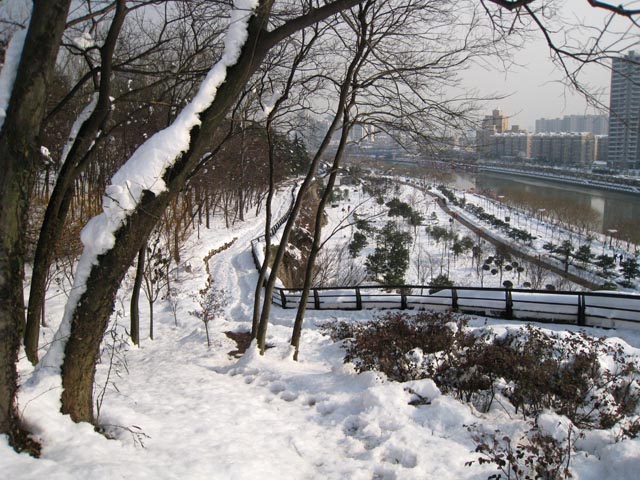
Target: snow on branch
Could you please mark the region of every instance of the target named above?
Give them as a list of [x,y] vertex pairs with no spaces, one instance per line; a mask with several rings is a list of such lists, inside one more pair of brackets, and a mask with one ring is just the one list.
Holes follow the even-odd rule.
[[248,36],[248,23],[259,0],[235,0],[224,42],[224,50],[221,58],[210,70],[192,101],[183,109],[172,124],[154,135],[139,147],[113,177],[103,199],[103,212],[90,220],[82,230],[81,237],[84,248],[78,265],[73,288],[65,309],[64,317],[50,349],[40,363],[41,367],[59,369],[63,359],[66,340],[70,334],[72,318],[77,304],[86,289],[86,282],[99,256],[104,254],[115,246],[115,234],[133,212],[141,200],[144,191],[149,191],[157,195],[166,190],[162,176],[189,147],[191,129],[201,124],[200,114],[215,101],[218,88],[226,79],[227,69],[237,62]]

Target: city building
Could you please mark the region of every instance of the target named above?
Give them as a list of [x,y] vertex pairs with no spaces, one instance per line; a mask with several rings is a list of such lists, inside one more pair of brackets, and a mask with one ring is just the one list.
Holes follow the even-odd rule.
[[492,111],[492,114],[484,117],[481,124],[481,128],[476,133],[476,150],[478,154],[485,156],[491,155],[491,137],[496,134],[506,132],[508,128],[508,119],[501,110],[497,109]]
[[514,125],[510,131],[506,131],[502,133],[496,133],[490,137],[489,146],[489,157],[496,158],[526,159],[530,157],[531,151],[531,137],[528,132],[519,129],[518,125]]
[[586,132],[561,132],[559,133],[539,133],[531,136],[531,153],[530,157],[534,160],[554,165],[565,166],[591,166],[595,160],[596,150],[596,140],[593,134]]
[[609,131],[608,150],[608,164],[610,168],[621,171],[640,167],[640,56],[631,50],[626,56],[613,59],[611,75]]
[[596,135],[595,137],[596,145],[595,150],[596,148],[595,162],[602,162],[606,163],[608,156],[608,135]]
[[535,123],[535,133],[579,132],[588,132],[597,135],[606,135],[608,132],[608,117],[604,115],[568,115],[561,118],[547,119],[545,118],[537,119]]

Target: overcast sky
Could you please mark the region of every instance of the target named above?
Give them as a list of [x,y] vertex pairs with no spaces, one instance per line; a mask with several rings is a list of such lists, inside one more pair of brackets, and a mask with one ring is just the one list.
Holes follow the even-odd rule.
[[[522,128],[533,130],[535,126],[535,120],[542,117],[553,118],[573,114],[601,113],[588,106],[583,96],[575,93],[562,83],[563,73],[553,65],[549,57],[549,50],[540,32],[536,32],[535,39],[529,42],[525,48],[514,53],[514,60],[522,66],[514,65],[505,70],[496,60],[494,70],[488,70],[478,67],[469,70],[465,82],[479,89],[481,93],[488,94],[499,92],[511,95],[507,98],[485,103],[487,115],[493,108],[499,108],[510,117],[510,125],[517,124]],[[576,23],[576,19],[600,27],[608,16],[605,12],[589,7],[586,0],[566,0],[557,4],[562,5],[561,17],[565,25]],[[594,93],[599,92],[600,101],[608,105],[610,73],[605,67],[595,66],[587,71],[581,76],[582,80],[590,84]],[[637,29],[633,32],[634,40],[622,44],[618,47],[626,51],[628,46],[639,38]],[[627,28],[628,21],[617,21],[616,32]],[[589,36],[576,36],[580,42]],[[555,15],[556,20],[561,16]]]

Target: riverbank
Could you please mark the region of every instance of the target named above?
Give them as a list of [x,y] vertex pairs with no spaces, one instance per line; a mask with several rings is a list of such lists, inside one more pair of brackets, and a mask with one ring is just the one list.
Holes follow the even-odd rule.
[[600,176],[594,176],[586,174],[581,176],[552,172],[541,170],[529,170],[493,165],[480,164],[477,171],[484,172],[488,171],[490,172],[506,174],[512,176],[517,176],[529,178],[542,179],[563,184],[569,184],[579,186],[635,195],[640,195],[640,186],[631,184],[616,183],[613,179],[606,180]]

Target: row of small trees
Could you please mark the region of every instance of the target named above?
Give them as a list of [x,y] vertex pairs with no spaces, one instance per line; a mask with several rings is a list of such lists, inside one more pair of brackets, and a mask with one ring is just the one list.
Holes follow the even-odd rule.
[[587,268],[590,266],[598,267],[600,275],[606,279],[611,279],[617,263],[619,264],[619,272],[624,280],[623,282],[624,286],[631,287],[634,281],[640,274],[640,265],[637,256],[630,256],[625,259],[621,256],[604,254],[597,255],[593,253],[590,244],[582,244],[576,249],[571,240],[564,240],[561,244],[557,245],[550,242],[544,243],[543,248],[553,254],[558,255],[561,259],[566,272],[571,264],[574,260],[580,263],[582,268]]

